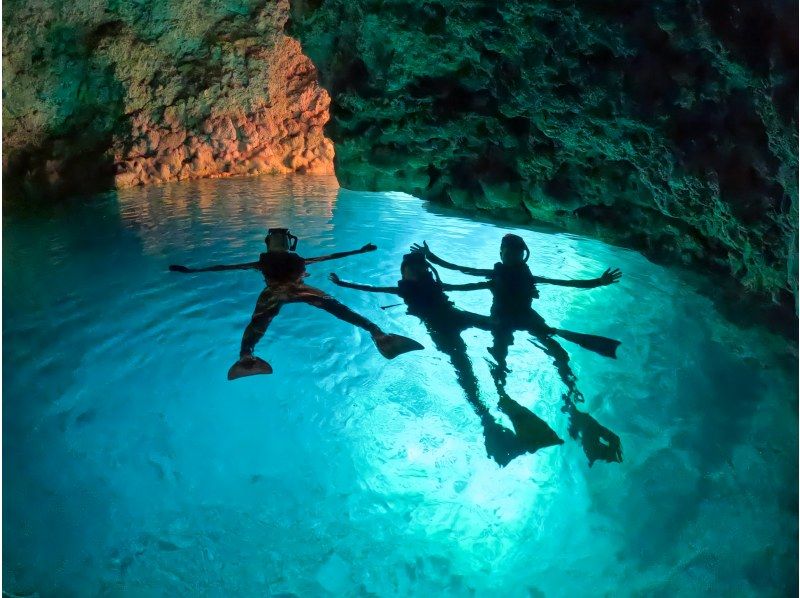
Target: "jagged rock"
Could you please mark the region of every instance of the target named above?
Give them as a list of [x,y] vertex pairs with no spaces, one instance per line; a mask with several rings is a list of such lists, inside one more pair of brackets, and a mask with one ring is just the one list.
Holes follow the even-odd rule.
[[702,0],[677,4],[669,0],[567,3],[553,1],[409,0],[293,0],[289,33],[300,40],[332,96],[331,119],[325,130],[336,145],[336,174],[343,187],[367,190],[400,190],[433,200],[503,216],[552,222],[641,249],[658,260],[698,265],[733,276],[749,291],[788,304],[797,290],[797,3],[788,1]]
[[[31,193],[53,196],[74,192],[212,176],[300,172],[332,174],[331,145],[321,131],[328,118],[329,95],[317,84],[315,68],[295,41],[282,33],[289,11],[288,0],[256,0],[244,4],[181,0],[165,5],[158,1],[96,3],[10,0],[4,4],[3,156],[4,187],[12,198]],[[299,140],[289,148],[283,147],[286,129],[294,131]],[[316,157],[306,156],[305,148],[319,148]]]

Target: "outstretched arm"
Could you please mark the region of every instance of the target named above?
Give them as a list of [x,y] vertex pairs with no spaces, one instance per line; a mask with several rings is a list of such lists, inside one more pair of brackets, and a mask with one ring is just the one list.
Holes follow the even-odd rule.
[[170,265],[168,270],[176,272],[191,273],[214,271],[235,270],[255,269],[259,267],[259,262],[230,265],[221,265],[202,268],[190,268],[180,265]]
[[399,294],[399,290],[398,287],[379,287],[348,282],[340,279],[335,273],[330,273],[329,278],[330,280],[339,286],[343,287],[372,292],[379,292],[395,294]]
[[469,275],[489,277],[494,271],[490,269],[481,269],[462,266],[448,262],[433,254],[425,241],[424,240],[423,245],[414,244],[410,247],[412,252],[422,252],[428,260],[433,263],[442,267],[455,270]]
[[484,281],[484,282],[461,284],[451,284],[443,283],[442,286],[443,289],[449,291],[467,291],[476,290],[487,289],[491,288],[491,281]]
[[619,269],[607,269],[599,278],[584,280],[566,280],[535,277],[536,284],[550,284],[569,287],[587,289],[613,284],[619,281],[622,275]]
[[328,255],[310,258],[305,258],[306,263],[314,263],[336,259],[367,252],[374,251],[378,248],[373,244],[370,243],[359,249],[351,251],[334,253]]

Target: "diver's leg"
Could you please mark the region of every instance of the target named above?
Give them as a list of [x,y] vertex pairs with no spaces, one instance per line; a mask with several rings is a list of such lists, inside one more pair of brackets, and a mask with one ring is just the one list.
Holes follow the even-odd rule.
[[446,334],[429,328],[430,335],[436,349],[448,357],[456,373],[458,383],[464,391],[468,401],[476,413],[482,418],[489,414],[489,410],[480,399],[479,384],[468,355],[466,344],[457,332]]
[[490,370],[495,383],[496,387],[500,388],[505,387],[507,371],[507,359],[509,348],[513,343],[513,329],[499,326],[491,330],[493,339],[493,346],[488,350],[495,360],[495,364],[490,365]]
[[282,303],[268,287],[260,295],[258,299],[250,322],[244,332],[241,343],[240,353],[240,357],[245,357],[252,356],[255,346],[265,334],[266,330],[274,317],[278,314]]
[[463,329],[476,328],[487,331],[494,331],[498,323],[491,317],[462,310],[455,310],[455,316],[460,325]]
[[466,345],[457,330],[445,332],[433,329],[429,324],[428,328],[435,348],[448,357],[455,371],[458,383],[461,387],[470,405],[478,416],[481,422],[487,455],[501,466],[505,466],[518,456],[526,452],[513,432],[495,420],[488,408],[480,398],[479,384],[468,355]]
[[565,349],[551,336],[537,329],[533,329],[529,332],[536,337],[536,342],[541,345],[546,354],[551,357],[559,375],[566,386],[568,391],[567,396],[571,401],[578,402],[583,402],[583,396],[577,387],[577,379],[570,366],[569,361],[569,356]]
[[227,379],[231,380],[249,375],[268,374],[272,372],[271,366],[265,361],[253,356],[255,346],[265,333],[267,328],[280,309],[282,303],[268,287],[259,295],[253,315],[243,334],[240,349],[240,359],[230,368]]
[[591,467],[596,460],[601,460],[609,462],[622,462],[622,449],[620,439],[614,432],[603,426],[589,414],[578,410],[575,403],[584,401],[583,395],[577,387],[577,379],[570,367],[568,353],[550,334],[539,325],[528,331],[535,336],[537,341],[554,361],[559,375],[567,387],[568,392],[563,395],[565,406],[561,409],[569,415],[569,425],[568,430],[571,437],[581,442],[582,447]]
[[369,332],[380,353],[389,360],[403,353],[425,348],[412,339],[398,335],[383,332],[376,324],[350,309],[332,297],[320,290],[309,286],[304,285],[297,290],[289,301],[294,302],[304,302],[324,310],[340,319],[363,329]]
[[507,357],[510,345],[513,344],[513,329],[494,325],[490,329],[493,335],[494,344],[489,350],[497,363],[489,366],[499,398],[498,406],[503,413],[511,420],[521,451],[533,453],[542,448],[564,443],[549,425],[530,410],[524,407],[510,397],[505,390],[506,376],[508,372],[507,365]]

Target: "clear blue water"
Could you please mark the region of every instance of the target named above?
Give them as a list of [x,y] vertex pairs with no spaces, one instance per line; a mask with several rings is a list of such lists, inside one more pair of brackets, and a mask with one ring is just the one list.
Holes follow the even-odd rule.
[[[124,191],[44,211],[6,215],[3,230],[3,587],[8,592],[46,596],[379,596],[782,595],[795,592],[797,571],[797,383],[791,344],[756,327],[742,329],[726,321],[686,275],[654,265],[636,253],[566,234],[473,222],[402,194],[345,192],[330,178],[281,177],[198,182]],[[551,325],[621,339],[618,361],[608,360],[564,342],[586,401],[580,408],[621,437],[624,462],[589,465],[580,443],[570,438],[561,400],[562,385],[549,359],[520,332],[509,356],[508,394],[546,421],[566,443],[517,458],[504,468],[487,458],[480,423],[467,403],[447,358],[434,350],[422,324],[402,307],[380,310],[397,298],[335,287],[326,277],[330,270],[349,280],[389,286],[397,280],[400,257],[411,243],[426,239],[443,257],[488,267],[495,263],[500,237],[510,230],[523,235],[531,247],[533,272],[551,277],[595,277],[610,265],[623,269],[621,284],[589,291],[542,286],[538,309]],[[385,361],[365,333],[306,305],[287,305],[256,350],[275,368],[275,374],[227,382],[226,375],[263,283],[259,273],[240,271],[190,276],[166,272],[169,263],[201,265],[250,261],[261,251],[268,226],[288,226],[302,238],[297,252],[308,257],[376,242],[380,251],[309,267],[309,281],[390,330],[420,340],[428,349]],[[503,423],[489,372],[488,333],[471,329],[463,334],[487,404]],[[460,307],[487,314],[491,296],[484,291],[450,295]],[[465,275],[441,271],[447,281],[469,282]]]

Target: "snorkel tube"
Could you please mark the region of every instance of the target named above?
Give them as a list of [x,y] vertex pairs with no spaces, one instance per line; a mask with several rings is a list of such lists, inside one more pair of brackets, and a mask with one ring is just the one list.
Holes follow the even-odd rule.
[[287,239],[288,250],[293,251],[296,249],[298,241],[298,237],[290,233],[288,228],[269,228],[268,231],[267,237],[265,238],[265,242],[268,246],[269,244],[270,237],[277,236],[281,236]]

